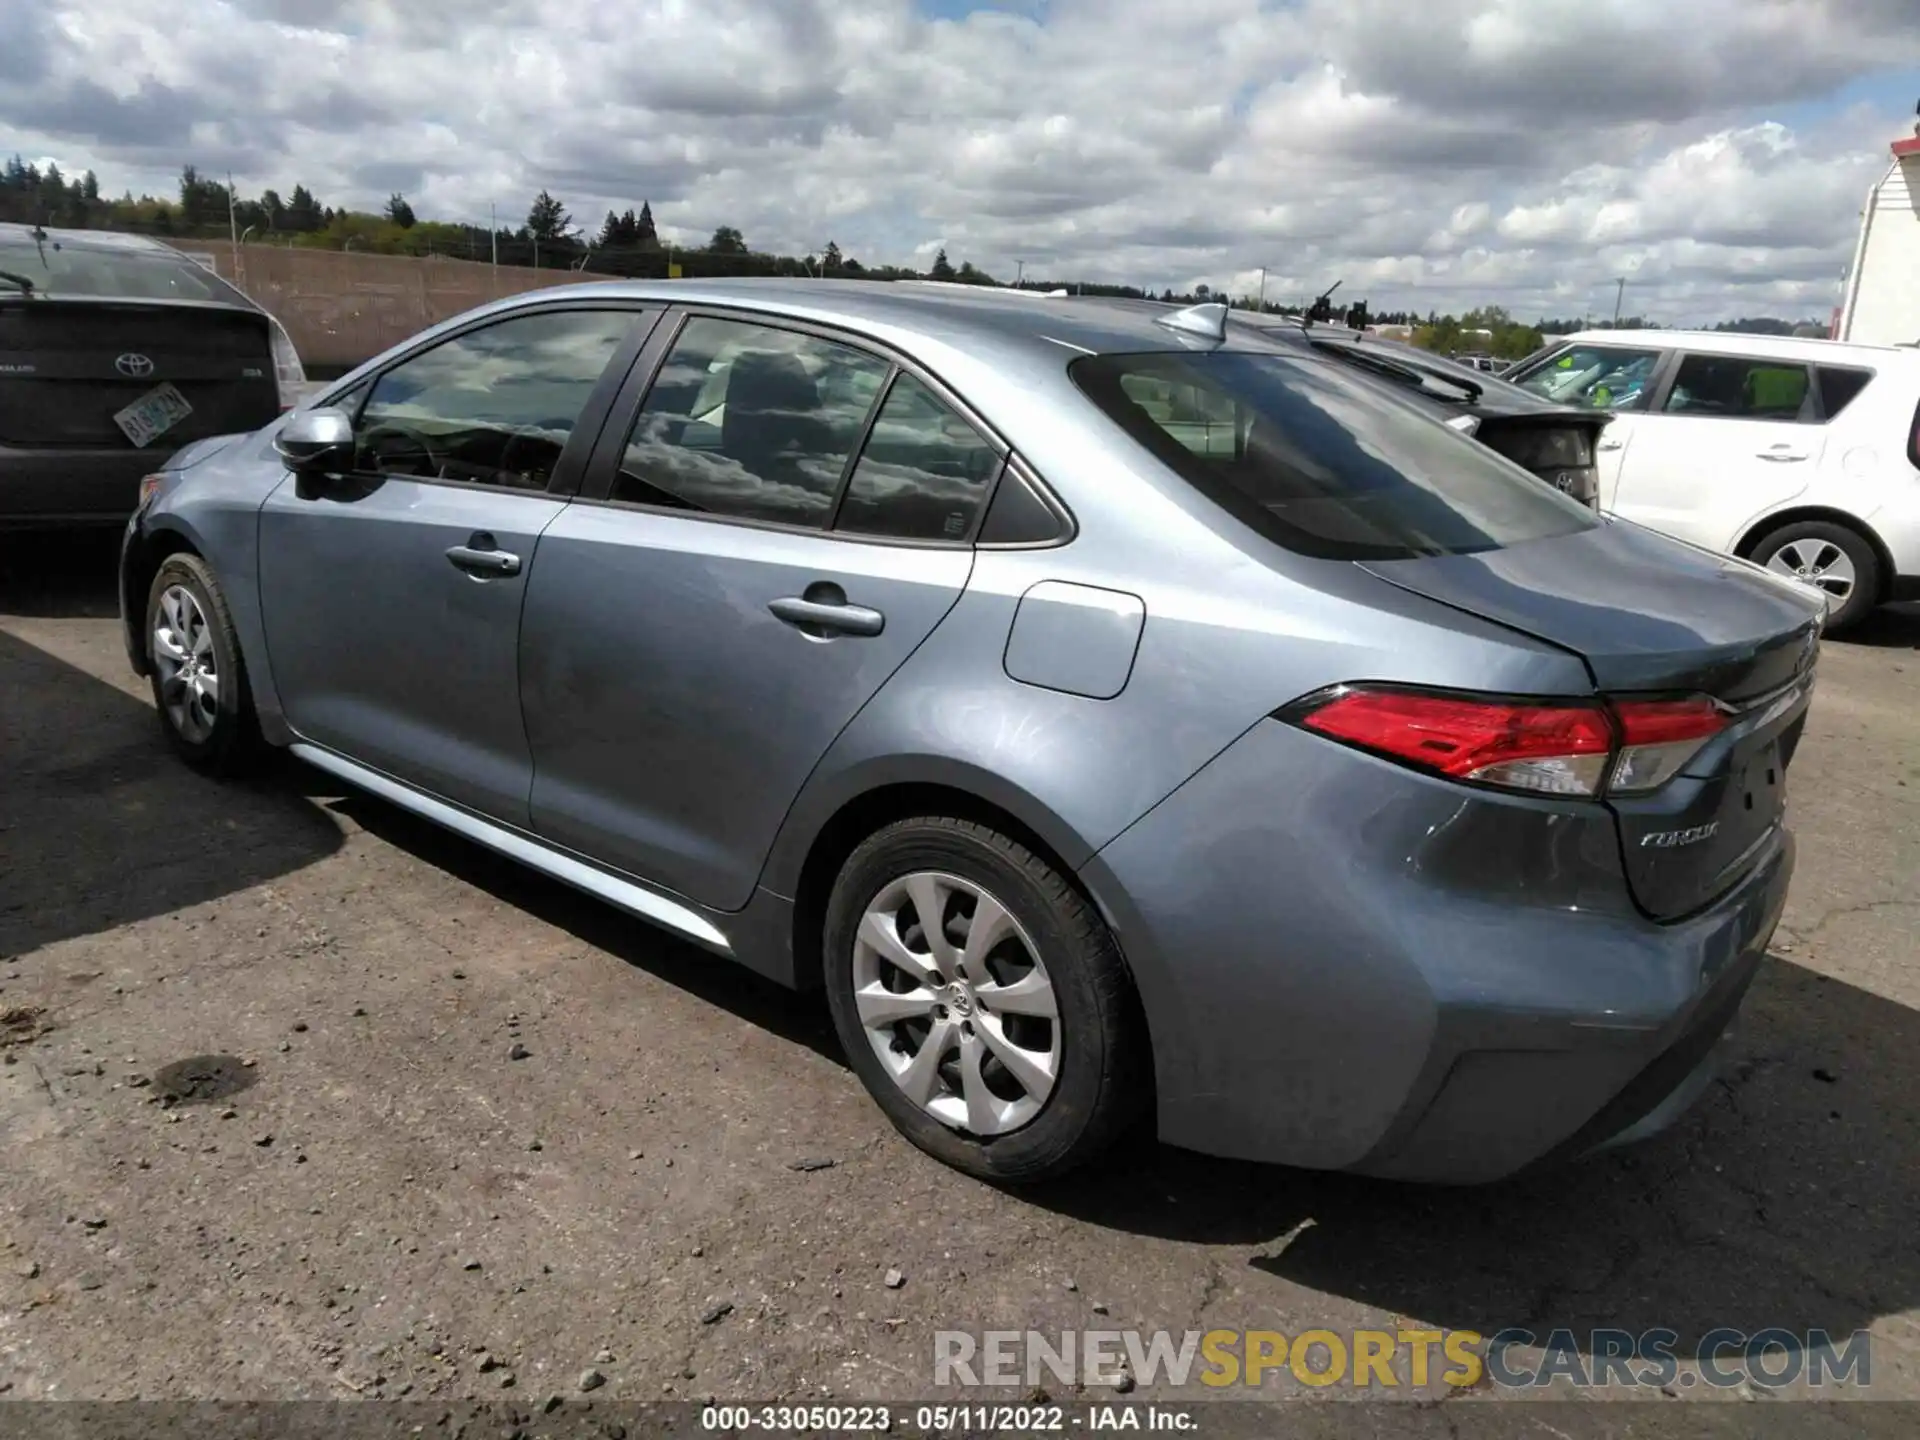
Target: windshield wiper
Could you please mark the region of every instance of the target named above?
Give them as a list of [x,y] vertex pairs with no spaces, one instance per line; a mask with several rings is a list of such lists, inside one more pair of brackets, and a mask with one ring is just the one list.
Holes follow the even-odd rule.
[[32,295],[36,289],[35,282],[28,277],[8,270],[0,270],[0,280],[16,285],[21,293],[27,295]]
[[1447,385],[1462,391],[1470,403],[1479,400],[1483,392],[1480,386],[1470,381],[1421,370],[1355,344],[1326,340],[1311,340],[1310,344],[1318,351],[1338,356],[1347,362],[1414,386],[1425,389],[1430,383]]

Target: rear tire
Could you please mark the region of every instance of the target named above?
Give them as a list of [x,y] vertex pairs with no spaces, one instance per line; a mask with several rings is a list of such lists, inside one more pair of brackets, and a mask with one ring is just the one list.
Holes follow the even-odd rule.
[[[851,1066],[901,1133],[928,1154],[979,1179],[1029,1184],[1063,1175],[1097,1157],[1139,1118],[1151,1093],[1150,1051],[1137,997],[1113,937],[1091,904],[1063,875],[1021,843],[982,824],[951,817],[920,817],[889,824],[854,849],[836,881],[825,919],[824,970],[831,1016]],[[918,917],[921,904],[939,907],[941,938],[936,946]]]
[[211,568],[198,555],[179,553],[163,561],[149,589],[144,636],[153,694],[161,726],[174,751],[190,766],[207,774],[227,776],[243,773],[256,765],[265,750],[231,613]]
[[1768,569],[1812,582],[1828,594],[1830,607],[1825,633],[1838,634],[1858,624],[1878,606],[1882,589],[1882,566],[1876,549],[1864,535],[1847,525],[1825,521],[1797,521],[1768,532],[1753,547],[1750,558]]

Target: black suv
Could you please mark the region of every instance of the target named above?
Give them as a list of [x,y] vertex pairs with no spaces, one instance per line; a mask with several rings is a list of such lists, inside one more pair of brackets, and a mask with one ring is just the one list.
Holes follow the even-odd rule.
[[286,331],[247,297],[186,254],[146,237],[0,224],[0,526],[123,521],[135,508],[141,478],[182,445],[207,436],[258,429],[294,403],[305,375]]
[[1434,414],[1594,509],[1599,509],[1595,446],[1611,417],[1604,412],[1559,405],[1472,366],[1409,345],[1380,340],[1359,331],[1328,325],[1306,325],[1289,317],[1234,310],[1232,320],[1274,337],[1288,337],[1367,373],[1409,402]]

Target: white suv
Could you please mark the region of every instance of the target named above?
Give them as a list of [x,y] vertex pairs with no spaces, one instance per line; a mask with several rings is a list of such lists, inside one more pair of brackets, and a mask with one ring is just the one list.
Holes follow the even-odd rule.
[[1574,334],[1514,368],[1508,378],[1552,400],[1607,409],[1615,415],[1597,446],[1601,509],[1699,545],[1744,557],[1818,585],[1829,594],[1831,632],[1847,628],[1885,601],[1920,598],[1920,350],[1723,333],[1606,330]]

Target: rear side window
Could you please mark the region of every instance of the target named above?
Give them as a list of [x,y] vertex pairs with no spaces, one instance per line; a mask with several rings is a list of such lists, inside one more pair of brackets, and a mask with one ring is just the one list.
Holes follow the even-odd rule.
[[1482,551],[1586,530],[1599,523],[1593,514],[1493,451],[1395,400],[1329,361],[1289,355],[1219,351],[1100,356],[1077,360],[1069,368],[1076,383],[1100,409],[1182,478],[1269,539],[1299,553],[1342,560],[1387,559]]
[[1693,354],[1682,358],[1663,409],[1671,414],[1810,423],[1818,422],[1809,369],[1806,365],[1769,359]]
[[891,367],[888,362],[848,346],[801,333],[738,321],[695,316],[681,330],[635,421],[610,498],[618,501],[746,519],[822,528],[828,524],[846,467]]
[[1817,366],[1816,371],[1823,413],[1826,419],[1830,420],[1841,414],[1864,389],[1874,377],[1874,371],[1826,366]]
[[855,467],[835,523],[836,530],[914,540],[961,540],[969,534],[1001,465],[995,448],[912,375],[901,373],[892,384]]

